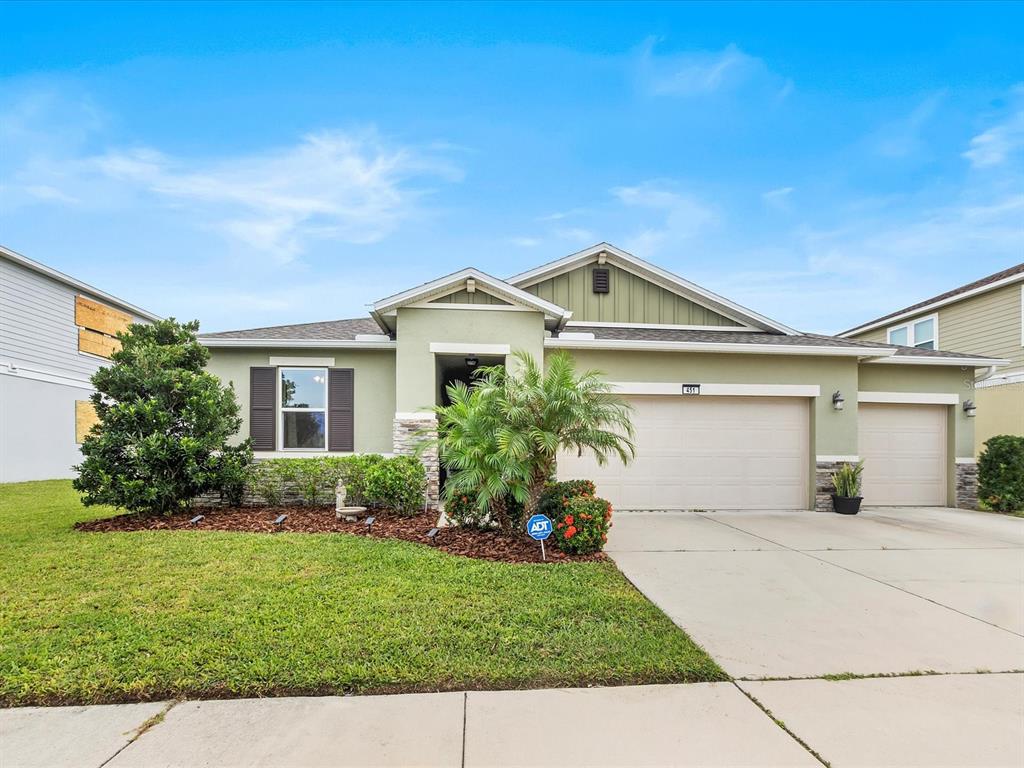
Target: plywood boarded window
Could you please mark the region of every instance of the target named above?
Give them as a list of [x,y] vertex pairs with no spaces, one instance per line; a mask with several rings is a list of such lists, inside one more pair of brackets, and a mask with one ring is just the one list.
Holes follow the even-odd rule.
[[95,408],[92,402],[88,400],[75,400],[75,440],[77,444],[82,444],[85,437],[89,432],[99,421]]
[[121,344],[115,337],[117,333],[127,330],[133,320],[131,315],[106,305],[81,296],[76,296],[75,315],[75,322],[79,329],[79,351],[108,358],[116,351],[120,349]]

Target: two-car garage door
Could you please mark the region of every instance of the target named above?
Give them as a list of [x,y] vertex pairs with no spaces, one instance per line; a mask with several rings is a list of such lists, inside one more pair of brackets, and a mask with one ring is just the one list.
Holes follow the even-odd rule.
[[596,481],[598,492],[620,509],[807,509],[809,474],[809,399],[790,397],[637,396],[628,398],[634,409],[632,418],[636,433],[637,458],[626,468],[615,458],[602,467],[590,456],[561,455],[557,472],[561,478],[590,478]]

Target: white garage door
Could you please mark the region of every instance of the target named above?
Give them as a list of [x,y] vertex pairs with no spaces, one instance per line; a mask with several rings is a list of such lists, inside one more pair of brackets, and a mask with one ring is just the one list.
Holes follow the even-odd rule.
[[875,505],[907,505],[944,506],[947,500],[946,445],[947,407],[932,405],[878,404],[863,403],[858,409],[860,455],[864,462],[863,489],[864,503]]
[[626,468],[616,458],[599,467],[592,456],[561,455],[558,461],[558,476],[563,479],[588,478],[596,481],[598,493],[620,509],[807,509],[808,503],[809,439],[808,435],[809,405],[808,399],[763,397],[628,397],[635,410],[632,417],[636,432],[637,456]]

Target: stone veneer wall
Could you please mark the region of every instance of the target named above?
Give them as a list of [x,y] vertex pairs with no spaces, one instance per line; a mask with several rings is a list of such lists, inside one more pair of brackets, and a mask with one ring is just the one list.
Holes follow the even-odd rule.
[[[409,414],[395,417],[393,428],[393,454],[398,455],[416,455],[419,444],[426,438],[436,435],[436,422],[432,415]],[[427,488],[426,493],[428,510],[439,510],[439,460],[436,445],[432,445],[418,454],[426,470]]]
[[830,476],[842,465],[849,462],[840,461],[816,461],[815,507],[816,512],[832,512],[832,504],[831,495],[835,489]]
[[958,508],[973,509],[978,509],[978,467],[976,462],[962,463],[958,461],[955,465],[955,503]]

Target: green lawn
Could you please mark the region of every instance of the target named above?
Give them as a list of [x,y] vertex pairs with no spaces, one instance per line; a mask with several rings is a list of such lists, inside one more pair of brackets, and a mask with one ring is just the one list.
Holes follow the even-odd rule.
[[74,522],[113,514],[114,510],[82,507],[68,481],[0,485],[0,704],[84,703],[162,698],[520,687],[713,680],[726,677],[714,662],[626,581],[611,563],[511,565],[458,558],[410,543],[334,535],[185,532],[81,533],[71,529]]

